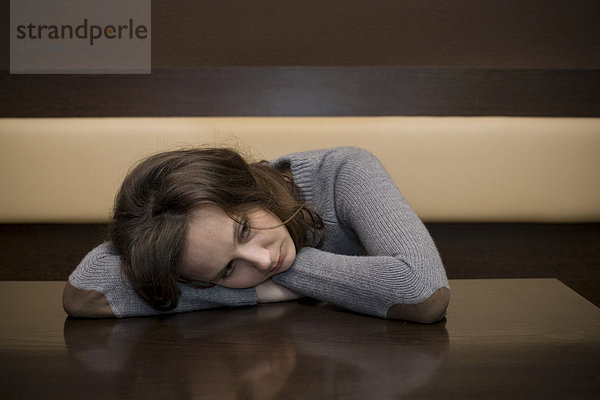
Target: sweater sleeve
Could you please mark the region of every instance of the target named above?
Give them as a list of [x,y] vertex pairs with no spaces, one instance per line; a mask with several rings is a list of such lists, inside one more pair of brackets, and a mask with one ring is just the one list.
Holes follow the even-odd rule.
[[[353,148],[340,148],[325,159],[317,169],[310,172],[319,187],[324,188],[324,179],[332,179],[325,184],[334,188],[330,200],[320,201],[327,219],[336,218],[330,226],[347,232],[334,238],[328,237],[325,249],[304,248],[300,250],[294,263],[288,271],[273,277],[274,281],[302,294],[322,300],[353,311],[386,318],[389,307],[395,304],[420,304],[442,287],[449,288],[447,278],[438,252],[433,241],[426,228],[404,198],[380,162],[369,151]],[[366,255],[344,255],[341,244],[351,231],[365,251]],[[327,171],[327,178],[319,177],[319,171]],[[299,183],[304,180],[299,175]]]
[[[149,306],[135,291],[121,272],[120,257],[110,242],[105,242],[88,253],[69,277],[69,282],[75,287],[80,289],[97,291],[106,297],[115,316],[122,317],[154,315],[163,313]],[[178,284],[182,292],[177,307],[169,312],[183,312],[227,306],[257,305],[256,289],[252,288],[246,289],[231,289],[219,286],[203,289],[195,288],[182,284]]]

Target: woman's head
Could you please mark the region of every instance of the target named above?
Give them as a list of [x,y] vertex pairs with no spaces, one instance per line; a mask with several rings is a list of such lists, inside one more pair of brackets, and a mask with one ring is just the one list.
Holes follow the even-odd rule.
[[261,208],[257,208],[245,211],[233,219],[216,206],[209,205],[200,207],[193,211],[188,224],[187,245],[180,267],[180,273],[184,278],[194,281],[207,282],[233,288],[242,288],[253,287],[263,282],[275,274],[283,272],[290,268],[296,256],[296,247],[286,227],[276,215]]
[[187,278],[197,280],[198,270],[186,277],[183,264],[189,265],[188,245],[199,242],[190,242],[190,226],[202,229],[202,210],[217,210],[230,218],[234,226],[242,226],[254,212],[263,210],[277,221],[283,221],[293,243],[298,248],[307,245],[315,245],[323,225],[317,214],[303,206],[301,194],[293,182],[289,173],[277,170],[267,163],[249,163],[234,150],[219,148],[169,151],[152,156],[141,162],[127,175],[116,197],[114,213],[110,229],[111,239],[121,255],[123,269],[134,288],[150,305],[159,310],[168,310],[176,307],[180,292],[176,282]]

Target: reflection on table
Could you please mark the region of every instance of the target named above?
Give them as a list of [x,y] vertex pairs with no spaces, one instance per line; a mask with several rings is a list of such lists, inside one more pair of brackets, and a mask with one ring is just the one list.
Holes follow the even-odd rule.
[[448,336],[444,324],[420,325],[374,319],[343,312],[332,312],[331,307],[321,304],[305,302],[266,305],[256,308],[189,313],[163,318],[89,321],[66,319],[64,327],[65,341],[74,361],[81,367],[81,382],[85,382],[85,391],[92,396],[112,393],[124,397],[197,398],[306,399],[339,397],[357,399],[399,397],[428,382],[442,362],[448,346]]

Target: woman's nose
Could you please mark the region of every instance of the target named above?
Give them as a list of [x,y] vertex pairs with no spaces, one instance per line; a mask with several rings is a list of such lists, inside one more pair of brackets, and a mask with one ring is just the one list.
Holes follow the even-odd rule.
[[269,250],[266,248],[256,246],[250,247],[245,248],[243,252],[243,258],[248,262],[254,267],[260,270],[264,270],[265,271],[270,269],[272,265],[271,255]]

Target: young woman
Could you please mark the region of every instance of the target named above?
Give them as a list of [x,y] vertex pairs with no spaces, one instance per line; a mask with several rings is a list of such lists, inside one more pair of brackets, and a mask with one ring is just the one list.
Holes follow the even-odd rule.
[[69,277],[63,296],[64,309],[73,317],[136,316],[288,300],[306,296],[329,302],[347,310],[380,317],[430,323],[443,318],[449,301],[448,281],[437,250],[425,227],[403,197],[379,161],[369,152],[358,148],[342,147],[286,155],[272,162],[249,163],[235,151],[217,148],[172,151],[149,157],[127,175],[117,195],[110,230],[111,240],[92,250]]

